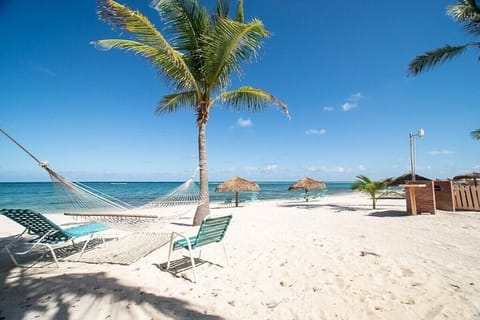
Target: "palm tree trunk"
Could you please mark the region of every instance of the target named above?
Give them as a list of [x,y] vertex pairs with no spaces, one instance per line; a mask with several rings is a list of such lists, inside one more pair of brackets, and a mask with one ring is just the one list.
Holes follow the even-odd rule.
[[202,202],[197,208],[193,221],[194,226],[200,225],[203,219],[210,214],[209,203],[208,174],[207,152],[206,141],[206,121],[199,121],[198,126],[198,137],[199,159],[200,190],[200,198]]
[[373,209],[376,209],[376,198],[374,194],[372,197],[373,207]]

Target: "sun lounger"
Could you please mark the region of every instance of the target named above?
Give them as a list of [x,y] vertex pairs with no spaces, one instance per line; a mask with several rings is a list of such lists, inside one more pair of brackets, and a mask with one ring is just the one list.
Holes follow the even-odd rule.
[[103,231],[109,228],[103,224],[95,223],[87,224],[71,228],[63,229],[40,213],[36,211],[27,209],[1,209],[0,213],[26,228],[23,232],[15,236],[13,240],[8,243],[2,250],[6,251],[14,263],[19,266],[10,248],[26,233],[33,236],[33,239],[30,239],[25,242],[30,248],[23,252],[15,252],[15,254],[26,254],[30,252],[35,248],[40,246],[47,247],[51,253],[58,268],[58,260],[53,248],[64,245],[70,241],[75,245],[75,240],[82,237],[89,236],[82,248],[80,255],[81,257],[89,242],[97,232]]

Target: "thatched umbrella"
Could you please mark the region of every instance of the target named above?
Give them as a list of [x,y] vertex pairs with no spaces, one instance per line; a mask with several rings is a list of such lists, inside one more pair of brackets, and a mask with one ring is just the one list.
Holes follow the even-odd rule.
[[[391,186],[397,186],[402,184],[406,184],[406,181],[410,181],[414,180],[411,178],[413,177],[411,173],[409,173],[400,176],[390,181],[388,185]],[[424,180],[431,181],[431,179],[415,174],[415,180]]]
[[252,191],[256,192],[260,190],[260,188],[258,184],[239,177],[235,177],[223,183],[218,185],[215,190],[217,192],[235,192],[235,206],[238,207],[239,199],[239,192],[244,191]]
[[480,173],[475,171],[470,173],[460,175],[453,177],[453,180],[473,180],[475,186],[477,186],[477,179],[480,179]]
[[289,191],[294,190],[304,190],[305,192],[305,200],[308,201],[307,194],[309,190],[316,190],[314,189],[321,190],[326,188],[326,187],[325,183],[317,180],[312,179],[308,177],[306,177],[299,180],[288,188]]

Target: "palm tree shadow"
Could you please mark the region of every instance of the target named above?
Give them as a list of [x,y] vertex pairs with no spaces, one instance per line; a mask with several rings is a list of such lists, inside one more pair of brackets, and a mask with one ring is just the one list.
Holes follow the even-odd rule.
[[[92,273],[63,274],[50,277],[35,277],[22,270],[18,274],[9,276],[2,272],[1,278],[3,282],[0,297],[0,319],[20,319],[34,315],[40,318],[45,317],[48,312],[48,318],[57,319],[68,319],[74,310],[85,310],[85,319],[92,315],[92,310],[96,310],[96,318],[115,318],[115,315],[121,313],[126,315],[130,314],[132,319],[139,315],[139,307],[146,318],[202,319],[219,320],[224,318],[214,315],[207,315],[192,308],[187,301],[171,297],[162,296],[144,291],[137,287],[126,286],[117,279],[109,276],[104,272]],[[15,302],[7,303],[9,297],[16,297]]]
[[367,206],[342,205],[330,204],[319,203],[311,202],[305,202],[303,203],[294,202],[290,203],[279,204],[278,207],[294,208],[311,210],[312,209],[322,208],[326,208],[330,209],[335,212],[340,212],[353,211],[364,210],[369,207]]
[[382,217],[380,218],[387,217],[403,217],[410,216],[410,214],[405,211],[391,210],[387,210],[385,211],[378,211],[369,213],[368,216],[377,217]]
[[[16,267],[5,252],[0,252],[0,319],[20,319],[36,317],[38,318],[69,319],[76,310],[85,310],[84,319],[92,317],[92,310],[98,310],[94,318],[114,318],[121,313],[133,319],[143,312],[145,318],[160,319],[164,318],[181,319],[195,319],[218,320],[224,319],[216,315],[207,315],[194,309],[188,301],[172,297],[168,297],[144,291],[137,286],[127,286],[118,279],[110,276],[105,272],[62,274],[56,272],[52,273],[52,269],[58,270],[48,255],[39,261],[35,254],[23,256],[20,262],[24,265],[30,265],[36,261],[35,268]],[[55,249],[60,260],[63,254]],[[2,245],[10,239],[2,238]],[[82,319],[82,315],[77,313],[75,317]]]

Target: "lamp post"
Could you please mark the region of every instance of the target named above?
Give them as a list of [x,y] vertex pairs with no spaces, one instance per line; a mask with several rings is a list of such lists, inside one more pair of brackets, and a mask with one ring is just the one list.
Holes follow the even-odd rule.
[[424,130],[420,128],[416,134],[410,132],[409,134],[410,150],[410,163],[411,169],[412,181],[416,180],[415,176],[416,172],[415,171],[416,167],[415,152],[415,138],[416,136],[421,137],[424,135]]

